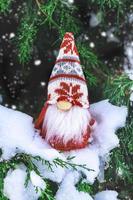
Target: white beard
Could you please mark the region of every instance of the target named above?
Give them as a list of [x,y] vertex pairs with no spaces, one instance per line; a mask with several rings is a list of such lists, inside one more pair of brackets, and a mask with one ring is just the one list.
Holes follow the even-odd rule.
[[68,111],[62,111],[58,109],[56,105],[49,105],[46,112],[43,124],[43,127],[46,132],[46,140],[48,141],[54,136],[56,136],[56,138],[62,138],[64,143],[66,144],[69,140],[74,139],[78,140],[79,142],[82,138],[82,134],[87,130],[87,127],[91,118],[91,116],[88,109],[85,109],[78,106],[74,106]]

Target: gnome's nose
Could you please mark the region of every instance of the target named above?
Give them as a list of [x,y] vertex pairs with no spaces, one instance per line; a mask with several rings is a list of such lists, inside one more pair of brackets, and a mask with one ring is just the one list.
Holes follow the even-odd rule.
[[69,101],[60,101],[58,102],[57,103],[57,107],[58,109],[63,111],[67,111],[71,109],[72,105]]

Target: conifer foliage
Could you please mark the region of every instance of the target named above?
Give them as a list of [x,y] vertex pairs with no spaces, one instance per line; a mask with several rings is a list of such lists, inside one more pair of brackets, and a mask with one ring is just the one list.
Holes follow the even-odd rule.
[[[23,13],[18,8],[19,24],[17,30],[16,37],[12,41],[17,51],[17,59],[22,67],[23,75],[27,77],[28,71],[27,67],[31,60],[36,48],[41,48],[41,40],[47,40],[48,36],[45,38],[39,38],[42,31],[48,30],[49,36],[55,34],[54,40],[46,41],[50,47],[49,52],[52,48],[55,50],[62,39],[65,32],[73,32],[75,36],[76,42],[87,81],[89,89],[94,97],[90,100],[95,102],[98,99],[108,99],[112,103],[119,106],[124,105],[128,107],[128,116],[126,126],[118,131],[118,136],[120,140],[120,146],[114,149],[111,153],[109,162],[106,165],[106,169],[104,173],[104,180],[100,183],[97,179],[93,185],[86,183],[83,178],[76,185],[77,190],[80,191],[86,192],[93,196],[96,192],[101,191],[107,188],[118,191],[120,200],[131,200],[132,196],[131,186],[133,178],[132,175],[132,164],[131,160],[133,149],[133,64],[133,44],[131,32],[133,26],[132,5],[130,0],[91,0],[81,1],[77,0],[73,1],[69,0],[29,0],[20,2]],[[51,162],[43,160],[39,157],[35,157],[30,155],[17,153],[11,160],[0,160],[0,200],[7,200],[3,192],[4,179],[10,169],[16,169],[17,164],[24,164],[27,168],[27,176],[25,182],[25,187],[27,186],[30,178],[30,173],[33,169],[40,177],[40,173],[37,168],[35,160],[39,161],[52,170],[54,165],[54,167],[59,166],[63,168],[70,168],[76,171],[78,167],[89,171],[86,166],[72,163],[73,158],[71,156],[66,162],[61,159],[56,159]],[[58,185],[46,179],[46,189],[41,191],[41,195],[40,200],[54,200],[54,198]],[[17,0],[0,0],[0,16],[4,17],[10,15],[11,9],[17,4]],[[116,50],[122,49],[122,53],[118,56],[114,49],[114,56],[112,50],[108,51],[108,46],[111,44],[115,45]],[[102,36],[98,38],[95,37],[97,33]],[[129,33],[125,35],[128,26],[129,28]],[[91,43],[90,38],[95,41]],[[102,39],[106,37],[106,42]],[[107,59],[109,55],[111,59]],[[105,51],[100,50],[105,48]],[[83,11],[82,11],[85,7],[87,8]],[[99,95],[99,90],[101,91]]]

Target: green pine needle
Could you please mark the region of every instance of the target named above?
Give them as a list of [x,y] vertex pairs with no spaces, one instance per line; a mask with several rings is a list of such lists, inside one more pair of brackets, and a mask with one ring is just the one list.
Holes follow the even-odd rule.
[[48,22],[49,26],[51,27],[52,25],[56,27],[57,28],[60,26],[56,23],[58,22],[55,22],[53,18],[55,17],[53,16],[57,7],[59,0],[53,0],[46,2],[48,3],[41,4],[38,0],[36,1],[38,6],[38,7],[41,12],[45,17],[45,21],[43,22]]
[[5,14],[6,13],[9,11],[12,0],[0,0],[0,14],[3,13]]
[[78,191],[88,193],[91,195],[93,194],[93,186],[88,183],[84,182],[85,181],[81,179],[77,185],[76,188],[77,186]]
[[[0,194],[3,199],[1,200],[6,200],[6,199],[3,194],[3,189],[4,179],[7,173],[10,169],[14,169],[18,167],[20,164],[24,164],[26,166],[27,170],[26,169],[27,175],[25,182],[25,187],[27,187],[30,179],[30,173],[31,171],[35,171],[39,176],[43,178],[40,173],[34,161],[37,160],[37,161],[41,161],[44,166],[47,166],[48,169],[52,171],[53,171],[53,165],[57,166],[55,167],[62,166],[60,167],[76,170],[80,168],[83,169],[90,171],[92,169],[89,169],[85,166],[87,165],[74,164],[72,161],[73,158],[67,157],[69,158],[65,161],[58,158],[55,159],[51,162],[47,161],[43,159],[38,156],[34,157],[30,155],[22,153],[23,154],[18,154],[13,157],[12,159],[5,161],[1,161],[0,164]],[[46,199],[53,200],[54,198],[52,194],[52,190],[48,187],[45,191],[42,191],[42,197],[46,197]]]
[[18,55],[20,63],[24,64],[24,63],[28,62],[31,57],[31,52],[32,54],[34,40],[36,37],[37,31],[37,27],[35,23],[35,19],[31,18],[29,17],[31,16],[26,16],[23,18],[22,19],[19,30],[18,31],[17,45],[18,49]]
[[45,179],[46,185],[47,185],[45,190],[43,191],[42,192],[40,197],[39,200],[55,200],[55,199],[50,183],[46,180]]
[[130,103],[129,97],[131,93],[131,88],[133,85],[133,81],[129,79],[127,75],[123,74],[122,75],[118,75],[113,77],[109,77],[109,78],[105,86],[104,95],[107,98],[113,103],[117,105],[128,105],[129,107],[129,101]]
[[115,175],[111,177],[114,185],[115,183],[119,185],[119,180],[123,180],[125,185],[131,184],[133,179],[133,173],[132,175],[133,168],[132,163],[133,141],[133,122],[130,122],[132,123],[125,125],[127,126],[118,131],[118,136],[120,140],[120,145],[118,148],[114,149],[111,155],[111,162],[110,160],[111,165],[108,169],[107,171],[106,178],[109,179],[110,179],[112,173]]
[[94,1],[100,6],[103,8],[107,7],[111,9],[113,9],[117,8],[123,4],[123,1],[119,0],[92,0]]

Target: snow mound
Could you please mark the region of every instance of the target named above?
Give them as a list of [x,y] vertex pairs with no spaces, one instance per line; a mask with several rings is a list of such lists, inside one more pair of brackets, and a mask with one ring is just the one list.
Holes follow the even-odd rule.
[[1,147],[3,153],[2,156],[3,159],[9,159],[19,152],[23,152],[35,156],[39,156],[47,160],[52,160],[57,157],[61,157],[63,159],[59,153],[54,149],[53,149],[46,144],[45,143],[41,138],[37,132],[36,134],[33,123],[33,118],[30,116],[21,112],[17,111],[1,106],[0,107],[0,149]]
[[32,170],[30,173],[30,178],[31,182],[33,185],[34,186],[43,190],[47,189],[46,188],[46,184],[42,178],[37,174],[36,173],[36,172]]
[[56,196],[56,200],[93,200],[89,194],[82,192],[80,192],[76,189],[75,184],[78,182],[79,178],[79,174],[74,172],[75,173],[71,172],[67,174],[64,179],[60,186],[58,191],[57,192]]
[[43,165],[41,161],[34,161],[35,165],[37,166],[38,170],[43,178],[44,176],[45,178],[57,183],[60,183],[65,175],[66,171],[66,169],[61,167],[62,166],[58,166],[52,165],[52,172],[51,169],[46,166]]
[[89,171],[83,168],[78,168],[78,171],[83,173],[86,177],[86,181],[90,183],[90,184],[94,184],[93,183],[99,172],[99,158],[97,149],[90,149],[89,147],[87,148],[75,151],[71,151],[69,154],[70,157],[75,157],[72,159],[73,163],[80,165],[86,165],[86,169],[87,168],[91,170]]
[[83,173],[86,177],[86,181],[90,183],[91,184],[93,184],[96,178],[99,174],[99,173],[103,174],[104,172],[104,165],[99,169],[100,165],[101,167],[101,162],[105,163],[108,156],[109,152],[119,144],[119,140],[115,132],[118,128],[123,127],[125,124],[127,113],[127,108],[124,106],[120,106],[122,107],[115,106],[108,102],[108,100],[103,100],[90,106],[90,111],[93,117],[96,119],[97,123],[95,127],[93,129],[92,136],[92,140],[91,144],[86,147],[86,148],[74,151],[70,151],[70,152],[66,154],[75,159],[71,160],[76,164],[86,165],[87,169],[91,169],[94,171],[89,171],[85,169],[81,168],[78,169],[78,171]]
[[117,199],[118,193],[116,191],[110,190],[105,190],[107,191],[103,191],[96,194],[94,200],[119,200]]
[[[71,169],[62,168],[59,166],[57,167],[53,165],[53,172],[39,161],[34,161],[35,164],[40,172],[41,176],[40,177],[32,171],[30,175],[30,181],[26,189],[24,185],[26,176],[26,168],[15,169],[14,171],[10,170],[4,180],[4,192],[5,196],[12,200],[37,200],[43,187],[45,190],[46,185],[42,178],[46,178],[58,183],[59,184],[60,182],[59,189],[56,194],[56,200],[71,200],[73,197],[73,200],[93,200],[89,194],[82,192],[78,191],[75,186],[78,182],[83,173],[86,178],[86,182],[93,184],[96,178],[101,173],[103,177],[104,170],[104,163],[101,167],[101,161],[105,163],[109,153],[114,148],[119,145],[119,139],[115,133],[117,129],[124,126],[125,124],[127,113],[127,108],[124,106],[119,107],[115,106],[108,102],[108,100],[104,100],[94,104],[90,105],[90,111],[92,115],[97,121],[96,126],[93,127],[92,138],[91,142],[86,148],[78,150],[68,152],[60,153],[56,150],[52,148],[39,136],[38,132],[34,129],[33,120],[29,115],[0,106],[0,147],[3,153],[2,156],[3,159],[9,159],[17,153],[23,153],[30,154],[34,156],[39,156],[44,159],[52,162],[53,159],[58,158],[65,160],[67,156],[74,157],[71,161],[72,162],[79,165],[85,165],[89,169],[93,169],[89,171],[81,167],[78,167],[76,172]],[[104,191],[95,195],[95,200],[117,200],[117,192],[113,191]],[[39,187],[38,193],[35,192],[35,187]]]
[[91,105],[90,110],[90,111],[92,115],[96,120],[97,121],[97,125],[92,134],[93,140],[93,142],[91,146],[94,148],[98,148],[99,150],[99,155],[103,157],[108,153],[114,148],[118,146],[119,142],[119,140],[115,132],[118,128],[123,127],[125,124],[127,113],[127,108],[124,106],[120,106],[122,107],[115,106],[108,102],[108,100],[104,100],[97,103]]
[[[25,168],[21,169],[16,169],[13,171],[10,170],[7,174],[7,175],[4,180],[4,195],[10,199],[11,200],[38,200],[38,199],[41,194],[40,190],[39,189],[37,193],[34,186],[30,181],[25,189],[25,182],[27,174]],[[40,178],[40,182],[38,183],[40,187],[41,188],[45,189],[45,182]],[[35,173],[34,176],[35,177],[36,177]],[[41,181],[41,185],[40,183]]]

